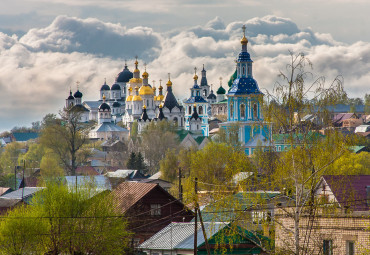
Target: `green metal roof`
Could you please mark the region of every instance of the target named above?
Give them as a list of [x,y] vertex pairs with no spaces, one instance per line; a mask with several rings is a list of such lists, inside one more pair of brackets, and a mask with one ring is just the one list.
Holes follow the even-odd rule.
[[39,137],[39,133],[33,132],[29,133],[12,133],[12,134],[14,137],[16,141],[20,142],[24,142],[29,140],[38,138]]

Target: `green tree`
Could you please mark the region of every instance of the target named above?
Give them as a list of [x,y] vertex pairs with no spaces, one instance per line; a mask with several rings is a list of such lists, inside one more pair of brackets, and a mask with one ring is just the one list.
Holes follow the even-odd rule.
[[56,177],[60,177],[64,175],[64,171],[62,167],[59,165],[61,165],[57,156],[49,149],[42,158],[41,160],[40,167],[41,176],[44,178]]
[[164,158],[166,153],[168,149],[174,149],[178,148],[179,144],[178,137],[176,133],[176,126],[172,122],[165,121],[161,121],[157,122],[152,122],[146,126],[140,135],[140,140],[139,151],[143,153],[145,161],[148,165],[150,175],[158,171],[160,166],[159,162]]
[[62,163],[65,170],[68,175],[75,175],[77,166],[80,162],[78,160],[78,154],[86,143],[88,142],[88,133],[90,129],[90,124],[81,122],[80,120],[82,112],[79,108],[73,108],[69,109],[65,109],[60,112],[61,122],[54,119],[54,116],[48,116],[47,120],[42,121],[44,126],[40,140],[41,144],[52,150],[54,154],[58,156],[59,161]]
[[116,208],[115,200],[109,192],[105,192],[97,194],[94,183],[88,183],[84,186],[72,191],[60,183],[52,183],[48,182],[44,190],[37,193],[32,200],[30,205],[26,207],[23,206],[8,212],[7,217],[0,223],[0,254],[95,254],[122,254],[126,251],[130,234],[126,229],[126,221]]
[[22,153],[21,149],[25,148],[23,147],[25,146],[20,143],[16,142],[12,142],[6,146],[0,157],[0,167],[2,171],[2,173],[13,173],[14,169],[14,167],[18,165],[18,159]]

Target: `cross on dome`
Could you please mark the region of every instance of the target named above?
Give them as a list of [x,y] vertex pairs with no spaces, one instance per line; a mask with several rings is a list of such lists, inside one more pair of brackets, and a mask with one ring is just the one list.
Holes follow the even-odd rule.
[[245,34],[246,28],[245,23],[242,28],[243,30],[243,34],[245,38]]

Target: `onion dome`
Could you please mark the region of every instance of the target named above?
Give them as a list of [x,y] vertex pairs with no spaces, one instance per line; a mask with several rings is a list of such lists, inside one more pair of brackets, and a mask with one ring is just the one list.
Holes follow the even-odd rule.
[[164,97],[164,95],[162,94],[160,95],[159,95],[156,97],[157,101],[163,101]]
[[100,90],[101,91],[105,90],[104,91],[110,90],[109,84],[108,86],[106,83],[106,79]]
[[78,90],[74,93],[74,98],[82,98],[83,94]]
[[74,100],[74,96],[73,98],[72,93],[70,89],[70,94],[68,98],[66,99],[70,100]]
[[103,102],[99,107],[99,111],[110,111],[110,107],[106,102],[105,104],[105,100],[106,98],[104,94],[103,97]]
[[142,76],[144,79],[149,77],[148,73],[145,71],[144,72],[142,75]]
[[125,83],[129,82],[129,80],[133,77],[133,73],[129,71],[128,66],[127,68],[127,64],[125,64],[125,66],[122,72],[119,73],[116,78],[116,82],[125,82]]
[[139,87],[136,86],[135,88],[136,94],[133,98],[132,101],[142,101],[142,99],[140,95],[138,93]]
[[141,86],[141,87],[139,91],[139,95],[154,95],[153,89],[149,86],[148,85],[145,85]]
[[132,101],[133,98],[132,93],[132,87],[129,87],[128,91],[129,89],[129,95],[126,99],[126,101]]
[[115,101],[112,106],[116,108],[120,107],[121,105],[119,102]]
[[116,83],[112,85],[111,90],[121,90],[121,88],[119,84]]
[[172,86],[172,84],[171,80],[167,80],[169,81],[165,84],[168,86]]
[[207,99],[216,99],[216,95],[212,92],[214,91],[212,89],[211,92],[208,96]]
[[194,80],[198,80],[198,76],[195,74],[193,78]]
[[224,94],[226,94],[226,91],[222,86],[221,84],[216,93],[219,95]]

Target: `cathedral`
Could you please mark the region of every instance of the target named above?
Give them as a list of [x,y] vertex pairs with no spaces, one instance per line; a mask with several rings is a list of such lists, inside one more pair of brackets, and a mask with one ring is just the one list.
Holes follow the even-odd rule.
[[242,145],[247,155],[252,155],[257,147],[262,146],[268,146],[271,144],[270,137],[272,125],[269,123],[264,122],[261,106],[264,94],[260,91],[256,80],[253,78],[252,67],[253,62],[247,50],[248,39],[245,36],[245,26],[243,26],[244,35],[241,41],[242,48],[240,53],[236,62],[236,68],[237,76],[226,95],[227,97],[227,122],[220,123],[220,126],[225,129],[226,133],[230,136],[233,127],[237,126],[238,130],[237,134],[238,140]]

